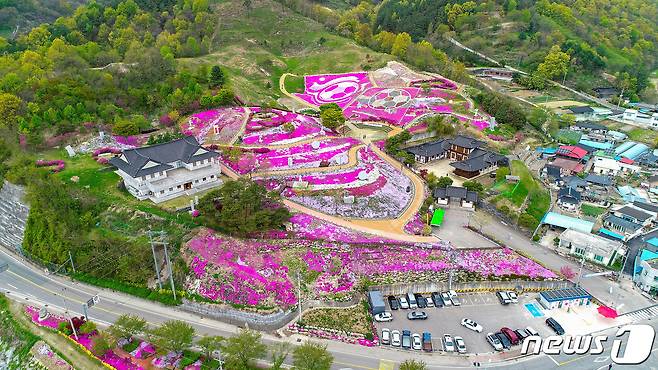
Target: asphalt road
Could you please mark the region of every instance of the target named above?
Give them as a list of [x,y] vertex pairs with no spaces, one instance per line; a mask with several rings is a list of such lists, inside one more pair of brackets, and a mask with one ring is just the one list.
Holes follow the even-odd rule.
[[635,259],[641,249],[645,248],[645,241],[650,239],[654,237],[658,237],[658,230],[654,230],[649,233],[632,239],[627,243],[629,250],[627,254],[627,260],[626,264],[624,268],[624,273],[632,276]]
[[[103,326],[109,324],[122,314],[128,313],[144,317],[153,327],[172,319],[183,320],[193,325],[199,334],[207,334],[229,336],[237,332],[237,328],[231,325],[198,316],[170,307],[111,291],[89,286],[56,276],[52,276],[23,262],[0,248],[0,260],[8,261],[9,267],[7,271],[0,273],[0,290],[12,299],[39,306],[47,305],[49,309],[60,313],[67,309],[74,315],[82,315],[82,304],[97,293],[100,297],[100,303],[88,311],[90,318]],[[499,355],[455,355],[404,353],[383,348],[370,348],[329,341],[324,341],[335,358],[333,369],[395,370],[400,362],[407,358],[417,358],[426,362],[429,369],[444,369],[473,368],[473,362],[477,361],[484,365],[513,369],[543,369],[558,368],[577,369],[593,369],[595,364],[588,360],[569,358],[561,362],[542,355],[525,358],[519,361],[488,365],[490,360],[495,363],[500,361]],[[262,337],[267,344],[283,340],[265,333]],[[307,338],[294,336],[285,340],[298,344]],[[652,357],[651,367],[657,365]]]

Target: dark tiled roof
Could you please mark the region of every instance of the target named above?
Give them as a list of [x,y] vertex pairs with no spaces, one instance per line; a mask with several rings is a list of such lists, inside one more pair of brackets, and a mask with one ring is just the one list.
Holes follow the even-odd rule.
[[572,107],[567,109],[569,110],[575,114],[590,113],[591,113],[594,111],[591,107],[587,106],[584,106],[580,107]]
[[464,199],[471,202],[477,202],[478,198],[477,192],[471,191],[466,190],[468,189],[461,187],[449,186],[445,188],[438,188],[433,191],[434,198],[457,198]]
[[643,209],[650,212],[658,213],[658,206],[643,202],[638,201],[634,201],[633,204],[635,207]]
[[591,130],[595,130],[608,131],[607,127],[603,125],[589,121],[580,121],[582,122],[577,122],[573,125],[582,128]]
[[626,215],[627,215],[642,222],[646,221],[647,219],[651,218],[651,215],[645,212],[632,207],[626,206],[625,206],[615,211]]
[[457,136],[451,140],[451,143],[460,147],[462,147],[472,149],[478,148],[484,146],[485,142],[470,137],[459,135]]
[[558,167],[552,165],[548,165],[548,163],[545,167],[547,176],[556,179],[560,179],[561,175],[561,169]]
[[449,140],[443,139],[438,141],[430,142],[422,144],[404,149],[408,152],[419,156],[430,157],[441,155],[446,152],[450,148],[450,144]]
[[565,181],[566,186],[574,188],[582,187],[586,187],[587,186],[587,182],[581,178],[577,176],[568,176],[564,178],[564,183]]
[[604,186],[608,186],[612,185],[612,180],[607,176],[593,174],[589,173],[584,180],[589,183],[592,183],[598,185]]
[[580,202],[581,200],[581,194],[575,189],[571,187],[562,187],[558,192],[558,197],[561,202],[571,203],[576,204]]
[[[124,150],[122,156],[111,158],[110,163],[135,178],[175,168],[170,164],[180,161],[184,163],[190,163],[218,156],[217,152],[202,148],[192,135],[166,143],[132,149]],[[144,168],[150,162],[154,163],[154,165]],[[203,153],[196,154],[201,149]]]
[[475,149],[466,160],[451,163],[450,165],[454,168],[469,172],[476,172],[496,164],[501,164],[505,165],[509,162],[506,157],[496,153],[481,149]]
[[606,222],[619,226],[624,229],[628,231],[634,232],[640,229],[642,226],[633,222],[624,219],[616,216],[612,214],[610,214],[604,218],[604,222]]

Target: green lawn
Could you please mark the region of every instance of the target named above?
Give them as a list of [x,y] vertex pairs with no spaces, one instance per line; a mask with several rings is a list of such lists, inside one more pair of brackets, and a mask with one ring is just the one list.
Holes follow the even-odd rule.
[[652,147],[658,138],[658,132],[654,131],[654,130],[638,128],[634,128],[626,132],[630,140],[638,141],[649,144]]
[[[244,10],[242,0],[228,0],[216,6],[215,12],[220,20],[217,24],[217,30],[213,38],[210,54],[194,58],[180,59],[183,65],[220,64],[227,70],[233,88],[241,98],[251,104],[260,104],[281,96],[278,86],[280,76],[287,72],[302,76],[308,74],[359,71],[378,68],[394,58],[358,45],[352,40],[329,33],[321,24],[294,12],[278,3],[270,0],[254,3],[249,11]],[[293,80],[285,83],[290,92],[301,91],[302,80]]]
[[539,221],[547,211],[550,205],[550,194],[539,181],[534,178],[532,174],[522,161],[515,160],[511,162],[511,174],[515,176],[519,176],[520,180],[518,183],[513,183],[502,181],[494,186],[494,189],[500,192],[498,199],[505,198],[509,200],[513,205],[519,208],[526,202],[526,212]]
[[605,213],[607,210],[606,208],[598,207],[586,204],[582,204],[581,206],[581,210],[584,215],[592,217],[597,217]]

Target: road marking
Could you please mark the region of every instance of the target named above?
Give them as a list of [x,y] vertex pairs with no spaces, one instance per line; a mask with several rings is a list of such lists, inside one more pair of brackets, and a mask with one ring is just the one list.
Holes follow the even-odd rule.
[[547,357],[552,361],[558,366],[561,366],[561,364],[556,361],[552,356],[548,355],[545,356]]
[[18,290],[18,288],[11,284],[7,283],[8,286],[15,290]]
[[598,363],[599,362],[604,362],[608,360],[609,356],[600,356],[596,357],[593,361]]
[[356,368],[368,370],[377,370],[379,369],[368,367],[366,367],[358,365],[347,363],[342,362],[334,361],[334,364],[348,366],[352,368]]
[[395,364],[393,361],[387,360],[380,360],[379,369],[380,370],[395,370]]

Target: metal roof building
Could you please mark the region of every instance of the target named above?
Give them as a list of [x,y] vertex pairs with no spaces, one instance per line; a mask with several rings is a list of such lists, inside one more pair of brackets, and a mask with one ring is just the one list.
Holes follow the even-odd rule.
[[576,230],[587,233],[591,233],[595,223],[584,220],[560,214],[553,212],[547,212],[542,219],[542,223],[549,225],[566,229],[571,229]]
[[539,301],[546,309],[565,308],[573,306],[589,305],[591,302],[592,296],[584,289],[580,287],[574,287],[568,288],[540,292]]

